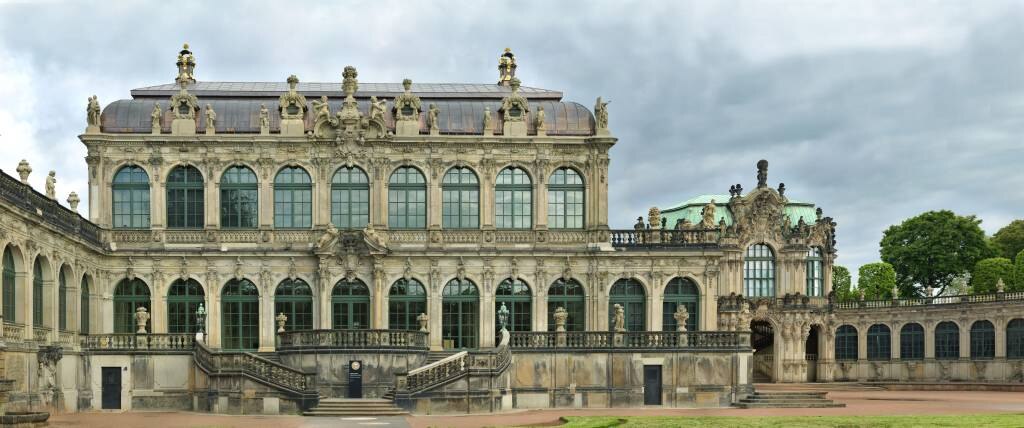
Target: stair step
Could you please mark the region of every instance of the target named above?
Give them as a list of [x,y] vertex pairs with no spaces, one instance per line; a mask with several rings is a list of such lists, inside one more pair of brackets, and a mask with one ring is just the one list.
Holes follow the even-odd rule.
[[738,403],[736,407],[743,408],[839,408],[846,407],[846,405],[842,403],[812,403],[814,404],[806,403]]

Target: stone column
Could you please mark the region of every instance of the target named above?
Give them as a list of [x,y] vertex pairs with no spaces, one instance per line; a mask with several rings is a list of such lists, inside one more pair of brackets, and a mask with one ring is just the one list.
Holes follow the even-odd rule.
[[220,229],[220,196],[219,192],[220,184],[220,177],[216,176],[207,178],[204,186],[205,220],[205,225],[207,229]]
[[548,306],[546,293],[535,288],[540,287],[539,283],[534,288],[533,298],[531,302],[532,311],[532,330],[539,332],[547,331],[548,325]]
[[57,284],[57,280],[60,269],[56,260],[49,261],[52,266],[51,279],[43,281],[43,296],[44,300],[43,311],[43,325],[51,328],[49,335],[49,342],[56,343],[59,336],[59,288]]
[[442,223],[441,206],[442,193],[440,176],[437,180],[432,177],[432,173],[428,171],[426,175],[427,179],[426,189],[427,197],[426,205],[427,209],[426,218],[426,224],[428,229],[439,229]]
[[207,313],[206,326],[206,335],[205,337],[207,345],[212,348],[220,348],[222,345],[221,330],[222,316],[222,309],[220,301],[219,284],[208,284],[206,291],[206,309]]
[[150,322],[150,333],[168,333],[168,318],[166,298],[166,289],[162,284],[158,284],[154,282],[151,286],[152,291],[150,296],[151,304],[150,313],[151,317]]
[[72,287],[67,287],[66,305],[67,315],[66,330],[70,332],[80,332],[80,318],[79,314],[80,310],[80,289],[76,286]]
[[[375,174],[378,178],[375,182],[375,185],[371,185],[371,221],[377,227],[388,228],[388,194],[387,173]],[[382,168],[381,165],[375,168]]]
[[[894,322],[890,324],[891,329],[890,333],[891,341],[890,347],[891,353],[891,360],[893,361],[901,359],[900,340],[900,331],[902,327],[901,323]],[[899,370],[898,368],[895,370]]]
[[[314,180],[312,192],[313,192],[313,225],[317,228],[324,227],[331,222],[331,203],[330,181],[332,172],[326,172],[323,175],[318,172],[315,176],[320,176],[320,180]],[[317,170],[322,169],[318,167]]]
[[[333,309],[331,299],[331,292],[333,288],[333,284],[326,286],[326,290],[323,286],[315,293],[315,298],[318,304],[317,304],[319,316],[315,320],[317,325],[314,325],[314,329],[332,329],[333,327],[332,319],[333,313]],[[324,284],[328,284],[330,279],[322,279],[319,283]],[[371,328],[368,326],[363,326],[363,328]]]
[[959,342],[959,360],[970,360],[970,328],[973,321],[969,321],[960,326],[959,336],[958,334]]
[[442,298],[440,294],[440,290],[432,290],[428,295],[429,336],[430,350],[439,350],[443,349],[442,331]]
[[495,223],[495,213],[494,209],[495,199],[494,185],[495,187],[494,177],[481,175],[480,178],[479,202],[480,210],[480,224],[482,229],[489,230],[493,230]]
[[258,191],[258,215],[260,228],[268,229],[273,227],[273,183],[272,185],[273,176],[271,173],[268,178],[260,181]]
[[652,284],[651,291],[645,298],[645,306],[648,308],[646,312],[647,316],[646,324],[647,326],[647,331],[662,331],[662,314],[663,310],[662,305],[658,304],[663,301],[660,297],[661,292]]
[[260,317],[259,321],[260,331],[260,346],[257,352],[269,352],[275,350],[275,337],[277,329],[274,318],[275,317],[273,296],[266,293],[262,293],[259,297],[260,307]]
[[1007,353],[1006,346],[1006,327],[1007,321],[1005,320],[994,320],[995,330],[994,334],[995,340],[994,357],[997,359],[1005,359]]
[[[98,322],[96,334],[108,334],[113,333],[114,329],[113,322],[113,297],[109,292],[105,292],[102,296],[97,309],[99,309],[96,319]],[[111,290],[113,289],[111,285]]]
[[534,198],[533,196],[534,204],[533,210],[534,216],[534,228],[538,230],[547,230],[547,188],[546,184],[547,178],[543,175],[547,173],[543,171],[536,171],[536,176],[534,182],[533,190]]
[[388,324],[387,310],[388,308],[388,295],[389,285],[386,278],[377,274],[383,272],[375,272],[372,281],[372,290],[370,298],[371,312],[371,323],[370,328],[375,329],[388,329]]
[[160,175],[154,171],[150,178],[150,213],[151,227],[156,230],[161,230],[165,228],[166,224],[166,183]]
[[922,324],[924,328],[924,356],[925,360],[933,360],[935,357],[935,349],[934,334],[936,323],[934,322],[926,322]]

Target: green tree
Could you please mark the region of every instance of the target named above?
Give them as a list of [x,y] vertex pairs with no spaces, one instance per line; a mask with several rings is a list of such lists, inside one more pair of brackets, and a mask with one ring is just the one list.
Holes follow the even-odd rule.
[[852,289],[851,291],[851,276],[848,268],[838,265],[834,265],[832,269],[832,277],[833,291],[835,291],[835,299],[839,302],[843,302],[856,300]]
[[991,256],[992,251],[980,226],[981,221],[973,216],[959,216],[948,210],[927,212],[906,220],[899,225],[890,226],[884,233],[880,244],[881,259],[894,267],[901,296],[921,296],[923,288],[930,287],[938,290],[938,296],[942,294],[955,278],[967,272],[980,260]]
[[1014,277],[1014,284],[1008,287],[1008,291],[1019,291],[1024,290],[1024,250],[1017,253],[1015,260]]
[[992,293],[997,291],[997,282],[1001,279],[1006,287],[1009,288],[1015,285],[1014,270],[1013,262],[1006,258],[998,257],[984,259],[977,262],[972,271],[970,284],[974,294]]
[[864,290],[865,300],[879,299],[891,299],[896,283],[896,272],[891,264],[883,262],[864,264],[859,269],[857,286],[858,290]]
[[1012,260],[1020,251],[1024,251],[1024,220],[1017,219],[1013,221],[1009,224],[998,231],[991,237],[991,244],[998,253],[997,257],[1004,257]]

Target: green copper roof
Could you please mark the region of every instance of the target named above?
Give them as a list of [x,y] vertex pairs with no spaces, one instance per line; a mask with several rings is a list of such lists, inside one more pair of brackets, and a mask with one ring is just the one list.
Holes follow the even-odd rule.
[[[696,224],[701,221],[703,207],[713,199],[716,203],[716,217],[725,219],[727,225],[731,225],[735,222],[733,216],[728,207],[729,195],[709,194],[694,197],[661,211],[662,218],[667,219],[666,224],[667,228],[673,228],[678,220],[686,219],[691,223]],[[798,223],[801,216],[807,224],[813,223],[816,218],[815,206],[811,203],[803,202],[790,199],[783,212],[790,217],[790,221],[795,227]]]

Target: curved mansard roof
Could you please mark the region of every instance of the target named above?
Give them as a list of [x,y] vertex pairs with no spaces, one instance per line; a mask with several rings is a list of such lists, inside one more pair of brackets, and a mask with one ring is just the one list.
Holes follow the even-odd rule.
[[[714,200],[716,208],[716,216],[725,219],[727,225],[734,225],[734,217],[728,206],[731,196],[719,194],[709,194],[697,196],[682,202],[674,206],[661,211],[661,216],[668,219],[666,224],[673,228],[677,220],[686,219],[690,222],[696,224],[702,220],[702,212],[705,205]],[[783,211],[789,218],[792,226],[797,225],[801,217],[808,223],[812,223],[816,218],[815,206],[811,203],[789,199]]]

